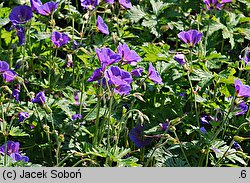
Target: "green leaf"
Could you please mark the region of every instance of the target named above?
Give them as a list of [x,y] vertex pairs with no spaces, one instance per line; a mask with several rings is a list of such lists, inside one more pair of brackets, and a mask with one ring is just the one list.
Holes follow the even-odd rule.
[[156,24],[157,26],[157,21],[153,19],[147,19],[149,20],[144,19],[142,23],[143,26],[150,28],[155,26]]
[[209,29],[208,36],[212,35],[213,33],[217,31],[222,29],[222,31],[225,27],[226,26],[218,22],[214,22],[210,25]]
[[[229,149],[228,151],[229,146],[224,144],[226,144],[226,142],[218,140],[218,141],[213,142],[211,149],[212,150],[214,151],[217,159],[222,158],[224,155],[225,154],[225,157],[234,163],[238,162],[242,164],[243,165],[247,165],[247,163],[240,157],[236,154],[236,150],[234,149]],[[224,153],[226,152],[226,154]]]
[[237,0],[242,3],[243,3],[248,6],[249,9],[250,7],[250,1],[248,0]]
[[199,95],[195,95],[195,101],[199,103],[206,102],[208,100],[204,98]]
[[45,32],[38,32],[37,35],[37,37],[39,41],[50,38],[51,37],[51,33]]
[[141,50],[142,48],[144,55],[145,53],[144,60],[146,61],[155,62],[161,59],[161,57],[158,57],[158,54],[162,52],[162,49],[160,47],[153,44],[148,43],[141,47]]
[[128,11],[129,17],[130,18],[132,22],[136,23],[140,21],[139,20],[143,18],[146,14],[139,5],[135,6],[131,6],[133,7]]
[[22,129],[19,129],[19,127],[11,127],[11,129],[9,133],[9,135],[14,136],[28,136],[30,135],[25,133],[25,131],[24,133]]
[[7,7],[2,8],[1,6],[0,17],[3,18],[7,18],[9,15],[11,8]]
[[154,14],[158,16],[162,11],[164,9],[170,5],[167,3],[165,3],[159,0],[160,1],[156,0],[150,0],[150,2],[152,6]]
[[4,39],[4,40],[7,46],[11,41],[11,37],[12,33],[7,31],[4,29],[2,29],[1,32],[1,38]]
[[9,23],[9,18],[3,18],[5,19],[0,18],[0,26],[3,26]]
[[[198,69],[194,71],[194,73],[197,77],[196,76],[194,80],[195,80],[199,81],[198,85],[202,88],[206,87],[211,81],[214,77],[210,72],[204,71],[200,69]],[[191,77],[193,78],[195,77],[193,77]]]
[[229,38],[229,41],[231,45],[232,50],[233,49],[235,45],[233,34],[233,31],[225,27],[222,32],[223,38],[225,39]]

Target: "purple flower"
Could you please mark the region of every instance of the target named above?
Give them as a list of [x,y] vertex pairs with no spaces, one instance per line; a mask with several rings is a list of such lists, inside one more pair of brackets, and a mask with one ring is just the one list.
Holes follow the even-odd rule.
[[16,75],[15,71],[11,70],[7,70],[9,71],[5,71],[3,74],[3,77],[6,82],[10,82],[14,81],[17,74]]
[[7,62],[3,61],[0,60],[0,73],[2,73],[9,70],[9,64]]
[[73,42],[73,48],[75,51],[78,47],[79,48],[80,45],[79,44],[75,39]]
[[209,122],[211,119],[209,115],[202,115],[204,116],[200,117],[200,123],[203,124],[209,124],[210,126],[210,122]]
[[79,105],[80,103],[79,102],[79,98],[78,93],[80,92],[76,91],[74,93],[75,105]]
[[82,117],[82,115],[80,114],[75,114],[73,115],[72,115],[71,119],[74,121],[78,119],[80,120]]
[[36,127],[32,124],[30,124],[30,129],[34,129]]
[[31,100],[33,103],[37,103],[41,105],[45,104],[46,100],[45,96],[44,91],[42,91],[38,93],[36,94],[38,95],[34,96],[36,97]]
[[102,48],[101,50],[97,48],[96,49],[95,48],[96,52],[96,53],[101,64],[102,69],[105,70],[106,66],[107,66],[120,61],[121,60],[121,56],[118,54],[117,54],[114,52],[109,48]]
[[234,81],[235,88],[235,92],[236,92],[238,97],[249,97],[250,95],[250,86],[242,84],[241,80],[239,79],[237,80],[236,78]]
[[246,48],[248,49],[246,50],[244,55],[242,59],[242,57],[240,54],[239,58],[243,60],[244,60],[245,64],[249,64],[248,63],[250,60],[250,55],[249,57],[250,49],[250,48]]
[[81,5],[83,8],[84,9],[89,9],[93,10],[99,3],[99,0],[81,0]]
[[17,6],[13,8],[9,16],[10,21],[15,25],[18,24],[24,24],[33,17],[33,15],[31,7],[27,6],[28,5],[24,5],[22,6]]
[[[19,153],[19,149],[20,143],[18,142],[11,141],[7,141],[7,154],[9,155],[13,153]],[[5,145],[3,144],[0,148],[0,153],[4,155],[5,153],[4,148],[5,150]]]
[[234,142],[233,146],[232,144],[232,148],[237,149],[235,150],[241,149],[241,147],[237,142]]
[[232,0],[203,0],[204,4],[205,3],[208,10],[213,9],[218,9],[220,10],[222,6],[224,6],[225,3],[232,2]]
[[95,70],[94,71],[92,75],[87,81],[90,82],[96,81],[101,79],[103,76],[103,69],[101,68],[99,68]]
[[185,64],[186,63],[185,59],[185,55],[183,54],[177,54],[174,56],[174,60],[175,60],[181,65]]
[[19,102],[19,96],[20,90],[16,89],[15,88],[12,92],[12,95],[19,104],[20,100]]
[[140,68],[133,69],[131,72],[132,75],[136,77],[140,77],[142,75],[143,69],[144,68],[138,67]]
[[52,33],[51,40],[53,43],[55,47],[60,47],[68,43],[70,39],[66,34],[55,31]]
[[250,61],[250,55],[249,57],[250,49],[249,49],[247,50],[246,51],[246,52],[243,58],[243,60],[244,60],[246,64]]
[[108,27],[104,22],[101,16],[98,15],[98,16],[97,20],[96,25],[100,32],[102,32],[104,34],[109,35],[109,32]]
[[20,122],[22,122],[29,117],[29,113],[25,112],[20,112],[18,113],[19,121]]
[[204,135],[208,133],[206,129],[204,128],[206,127],[201,127],[200,130],[200,132]]
[[33,11],[35,10],[36,12],[38,7],[43,5],[41,1],[39,0],[30,0],[31,7]]
[[248,105],[245,104],[245,102],[242,102],[236,107],[239,111],[235,113],[236,117],[238,115],[242,115],[246,113],[248,110]]
[[190,30],[186,32],[184,31],[180,32],[178,35],[178,37],[190,47],[194,47],[201,39],[203,34],[199,32],[196,30]]
[[118,52],[121,55],[123,62],[124,60],[123,64],[127,63],[133,66],[134,66],[138,63],[137,62],[141,61],[141,57],[133,50],[130,50],[127,44],[125,43],[122,45],[120,42],[117,48]]
[[[26,156],[24,156],[20,155],[19,149],[20,145],[20,143],[18,142],[11,141],[7,141],[7,155],[11,157],[14,161],[18,161],[22,160],[26,162],[30,161],[28,160],[30,159]],[[3,144],[0,148],[0,154],[4,155],[5,153],[5,144]]]
[[152,63],[149,63],[149,65],[148,74],[150,79],[157,84],[163,84],[162,79],[160,75],[153,66]]
[[115,86],[115,88],[114,92],[119,94],[121,95],[125,94],[124,95],[130,94],[129,93],[131,89],[130,84],[133,80],[129,72],[123,70],[116,66],[112,66],[107,70],[105,71],[104,75],[107,80],[107,81],[110,86],[111,84]]
[[24,45],[25,43],[25,28],[20,26],[15,26],[17,34],[19,41],[19,45]]
[[105,0],[106,3],[110,4],[114,4],[114,0]]
[[43,16],[48,16],[55,12],[57,10],[59,3],[60,2],[49,1],[51,2],[48,2],[39,6],[35,7],[38,14],[45,15]]
[[138,124],[130,131],[129,136],[129,137],[134,143],[138,148],[142,148],[149,144],[150,144],[151,140],[149,137],[145,137],[143,133],[144,127],[144,125]]
[[119,0],[120,6],[121,4],[124,8],[128,9],[132,8],[132,4],[131,4],[130,0]]
[[3,76],[3,79],[7,82],[11,82],[15,80],[16,74],[13,70],[9,70],[9,65],[8,63],[4,61],[0,61],[0,74],[4,75]]
[[182,92],[178,95],[186,99],[186,93]]
[[166,131],[168,128],[170,123],[167,121],[164,123],[160,123],[161,130]]
[[29,160],[30,159],[26,156],[22,156],[21,154],[17,153],[13,153],[9,156],[14,160],[17,161],[21,161],[28,162]]
[[200,119],[200,123],[204,125],[206,125],[204,124],[210,125],[210,121],[218,121],[218,119],[206,114],[206,115],[201,116]]

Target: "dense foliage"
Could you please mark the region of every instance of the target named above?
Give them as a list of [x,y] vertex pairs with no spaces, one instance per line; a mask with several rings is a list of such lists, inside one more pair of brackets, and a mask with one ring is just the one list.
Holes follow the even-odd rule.
[[250,118],[249,114],[250,80],[250,49],[249,45],[250,35],[250,4],[249,0],[131,0],[46,0],[7,0],[0,3],[0,166],[107,166],[129,167],[140,166],[160,167],[209,166],[249,166],[250,152]]

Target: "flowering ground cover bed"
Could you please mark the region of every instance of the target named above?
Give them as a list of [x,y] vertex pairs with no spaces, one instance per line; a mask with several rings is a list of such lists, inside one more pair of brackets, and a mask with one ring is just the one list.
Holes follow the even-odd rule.
[[7,0],[0,3],[0,166],[27,166],[133,167],[200,167],[223,166],[238,167],[249,166],[250,152],[250,118],[249,114],[250,80],[250,46],[250,0],[59,0],[55,1],[37,0]]

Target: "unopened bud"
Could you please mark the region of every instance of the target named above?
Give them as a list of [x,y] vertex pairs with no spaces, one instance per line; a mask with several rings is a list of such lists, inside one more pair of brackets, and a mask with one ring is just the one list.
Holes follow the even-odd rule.
[[59,143],[60,142],[64,142],[65,138],[64,140],[64,134],[60,134],[58,138]]
[[43,128],[46,133],[50,132],[50,127],[49,126],[44,124],[43,127]]
[[24,83],[24,79],[19,76],[16,76],[15,78],[18,83]]
[[42,107],[45,111],[47,114],[51,114],[52,112],[52,111],[48,105],[44,103],[42,106]]
[[239,143],[245,140],[249,140],[250,138],[250,137],[246,137],[234,136],[234,141],[235,141]]

